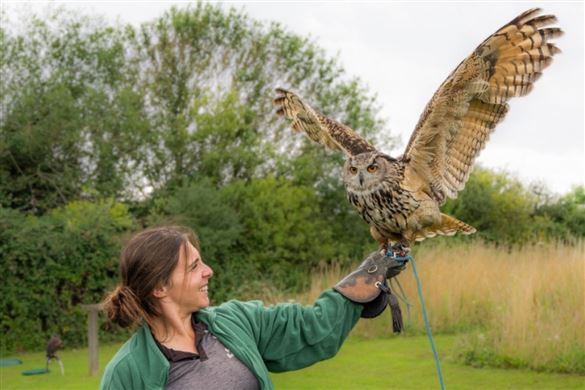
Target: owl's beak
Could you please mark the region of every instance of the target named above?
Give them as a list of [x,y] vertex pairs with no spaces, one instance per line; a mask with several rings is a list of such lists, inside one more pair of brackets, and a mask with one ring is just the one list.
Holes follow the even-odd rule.
[[363,186],[363,182],[364,178],[363,177],[363,173],[360,173],[359,176],[359,180],[360,186]]

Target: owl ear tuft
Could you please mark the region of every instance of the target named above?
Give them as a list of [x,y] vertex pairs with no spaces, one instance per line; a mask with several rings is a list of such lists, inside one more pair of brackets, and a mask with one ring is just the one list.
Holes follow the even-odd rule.
[[386,154],[382,153],[381,153],[376,156],[376,157],[380,157],[385,159],[390,162],[395,162],[398,160]]

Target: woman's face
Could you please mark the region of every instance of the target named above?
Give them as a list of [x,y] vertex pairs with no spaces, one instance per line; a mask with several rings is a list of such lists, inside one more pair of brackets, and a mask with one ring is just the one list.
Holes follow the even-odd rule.
[[208,281],[213,275],[213,271],[208,265],[204,264],[198,251],[191,243],[187,243],[186,246],[181,248],[180,253],[179,261],[172,274],[168,285],[165,287],[166,291],[166,295],[163,299],[169,300],[173,304],[179,307],[180,310],[189,313],[195,312],[203,308],[208,307],[210,303],[208,293]]

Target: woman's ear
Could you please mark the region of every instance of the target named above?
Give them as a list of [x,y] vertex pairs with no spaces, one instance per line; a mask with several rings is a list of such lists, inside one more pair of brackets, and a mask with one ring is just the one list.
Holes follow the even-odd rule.
[[162,285],[163,286],[156,287],[153,291],[153,293],[154,297],[159,299],[163,298],[167,296],[167,290],[166,286]]

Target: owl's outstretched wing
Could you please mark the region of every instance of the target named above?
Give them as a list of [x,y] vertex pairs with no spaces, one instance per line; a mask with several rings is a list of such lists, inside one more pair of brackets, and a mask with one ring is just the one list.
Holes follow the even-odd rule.
[[541,9],[532,9],[523,13],[489,37],[449,75],[427,105],[419,121],[402,157],[406,164],[405,175],[417,178],[440,204],[448,197],[455,198],[467,182],[474,161],[498,122],[503,119],[508,109],[507,100],[512,97],[526,95],[532,90],[533,84],[541,75],[541,71],[551,63],[552,57],[561,51],[548,40],[562,35],[560,28],[543,28],[557,21],[553,15],[537,16]]
[[292,128],[296,131],[305,133],[312,140],[326,147],[336,150],[340,150],[349,155],[354,155],[366,152],[376,151],[376,149],[352,129],[321,114],[304,102],[298,96],[293,93],[277,87],[277,97],[273,100],[277,109],[276,113],[292,121]]

